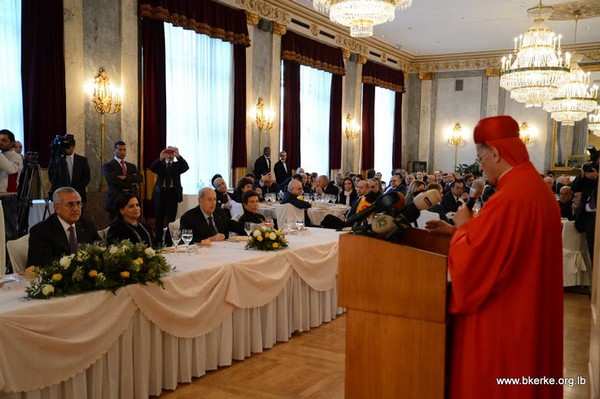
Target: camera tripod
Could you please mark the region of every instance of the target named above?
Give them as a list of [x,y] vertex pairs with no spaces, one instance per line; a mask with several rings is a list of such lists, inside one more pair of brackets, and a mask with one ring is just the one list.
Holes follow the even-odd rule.
[[29,229],[29,215],[33,199],[44,199],[45,203],[45,208],[42,220],[50,215],[49,199],[46,191],[43,186],[41,168],[38,163],[28,163],[24,167],[20,181],[18,195],[19,204],[17,220],[18,220],[18,233],[19,237],[26,235]]

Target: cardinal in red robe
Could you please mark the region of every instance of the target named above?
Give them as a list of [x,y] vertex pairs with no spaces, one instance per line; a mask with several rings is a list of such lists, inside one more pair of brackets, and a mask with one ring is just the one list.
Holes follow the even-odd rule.
[[561,225],[560,210],[554,197],[530,161],[525,145],[519,138],[519,125],[513,118],[506,116],[483,118],[474,129],[474,141],[477,145],[478,162],[492,184],[496,184],[496,193],[489,199],[475,218],[465,205],[455,215],[455,228],[448,257],[448,267],[451,280],[449,306],[451,317],[451,338],[449,384],[449,399],[528,399],[563,398],[563,283]]

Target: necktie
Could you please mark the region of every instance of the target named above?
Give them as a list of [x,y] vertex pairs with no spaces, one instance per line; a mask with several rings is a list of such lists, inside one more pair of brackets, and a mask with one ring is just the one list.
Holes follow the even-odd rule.
[[70,183],[72,182],[73,170],[73,156],[68,156],[67,159],[68,173],[69,177],[69,181]]
[[127,174],[127,170],[126,166],[125,161],[122,160],[121,163],[122,170],[122,174],[125,175]]
[[211,237],[218,233],[217,232],[217,231],[213,221],[213,217],[212,215],[208,217],[208,229],[209,237]]
[[78,242],[75,233],[75,228],[72,224],[68,229],[69,233],[69,241],[70,253],[74,253],[77,252],[78,248]]

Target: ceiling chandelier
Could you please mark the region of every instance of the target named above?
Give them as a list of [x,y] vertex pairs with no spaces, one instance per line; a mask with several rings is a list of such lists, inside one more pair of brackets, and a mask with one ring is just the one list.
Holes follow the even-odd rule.
[[412,6],[412,0],[313,0],[313,7],[318,11],[328,15],[333,22],[350,27],[350,35],[353,37],[368,37],[373,35],[373,26],[394,20],[396,8],[404,9]]
[[552,7],[543,6],[541,1],[536,7],[528,9],[528,16],[535,23],[515,40],[514,48],[515,58],[511,55],[502,58],[500,86],[511,93],[511,98],[523,104],[527,107],[541,107],[543,103],[550,100],[555,96],[559,86],[568,80],[569,72],[570,56],[567,52],[564,61],[561,55],[560,45],[561,35],[556,36],[544,21],[552,14]]
[[[588,113],[594,110],[597,105],[596,97],[598,88],[596,86],[590,87],[590,72],[586,73],[581,70],[578,63],[583,57],[579,54],[573,54],[569,76],[569,80],[559,88],[554,98],[544,103],[544,110],[551,113],[551,117],[564,125],[571,126],[577,121],[584,119]],[[575,16],[575,45],[577,42],[577,25],[580,14],[576,11]]]
[[600,136],[600,106],[597,106],[593,112],[588,115],[588,129],[592,131],[592,133],[596,136]]

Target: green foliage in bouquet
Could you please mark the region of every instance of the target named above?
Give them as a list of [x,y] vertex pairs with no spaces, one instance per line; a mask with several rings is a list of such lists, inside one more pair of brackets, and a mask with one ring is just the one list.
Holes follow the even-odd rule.
[[96,290],[110,290],[114,293],[121,287],[131,284],[145,284],[152,281],[163,288],[162,276],[173,270],[168,264],[160,252],[146,246],[142,243],[134,244],[127,239],[118,243],[107,247],[102,244],[93,244],[79,249],[75,254],[64,256],[48,265],[37,268],[37,274],[31,281],[30,285],[26,290],[28,298],[39,299],[76,294]]
[[285,238],[280,230],[276,230],[265,226],[259,225],[254,228],[247,242],[246,249],[254,249],[268,251],[276,250],[288,247],[288,242]]

